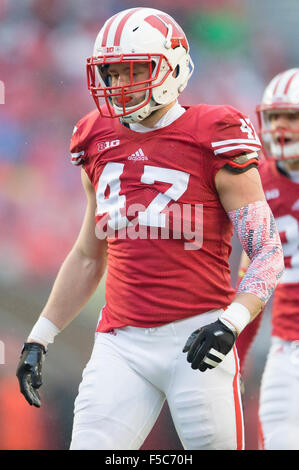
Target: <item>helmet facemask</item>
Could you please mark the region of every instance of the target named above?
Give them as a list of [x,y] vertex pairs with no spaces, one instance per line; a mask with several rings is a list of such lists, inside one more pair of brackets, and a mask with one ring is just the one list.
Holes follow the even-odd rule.
[[[130,54],[132,55],[106,56],[108,55],[88,58],[87,70],[88,80],[88,87],[95,102],[100,112],[103,117],[119,118],[125,122],[137,122],[142,120],[149,116],[153,111],[160,108],[165,105],[156,103],[153,97],[153,89],[162,85],[164,82],[173,71],[166,58],[161,55],[151,55],[153,54],[140,55]],[[111,76],[109,74],[109,69],[115,65],[123,64],[127,66],[128,74],[128,82],[117,86],[112,86]],[[134,75],[135,64],[145,64],[147,72],[142,80],[135,80]],[[132,106],[129,105],[130,101],[138,94],[144,94],[144,98],[140,101]],[[103,99],[108,109],[105,113],[101,107],[101,99]]]
[[[260,135],[263,145],[264,151],[266,158],[270,158],[278,160],[299,160],[299,109],[282,109],[273,107],[270,109],[263,109],[265,110],[258,109],[258,115],[260,131]],[[289,119],[297,121],[298,125],[292,126],[274,126],[275,117],[279,114],[285,114],[289,116]]]
[[274,77],[266,87],[263,95],[262,102],[256,109],[258,118],[260,136],[263,144],[265,157],[280,160],[297,160],[299,157],[299,68],[293,68],[280,73]]

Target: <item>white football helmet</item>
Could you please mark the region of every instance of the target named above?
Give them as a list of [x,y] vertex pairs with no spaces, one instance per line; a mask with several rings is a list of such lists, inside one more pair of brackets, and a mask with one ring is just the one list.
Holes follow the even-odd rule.
[[[189,54],[189,46],[185,34],[179,25],[167,14],[155,9],[139,7],[126,10],[119,13],[108,19],[98,34],[94,46],[93,55],[87,59],[87,72],[88,88],[102,117],[119,118],[126,123],[142,121],[154,111],[168,104],[177,98],[186,86],[189,79],[193,72],[194,66]],[[130,71],[130,81],[122,86],[112,86],[108,73],[109,64],[127,63]],[[136,62],[148,64],[148,76],[146,80],[134,82],[133,67]],[[127,95],[144,92],[145,96],[142,102],[130,107],[125,105],[128,100]],[[106,110],[101,107],[100,99],[103,99],[107,106]]]
[[274,158],[278,160],[295,159],[299,158],[299,129],[281,128],[274,130],[271,124],[271,115],[279,113],[292,113],[299,117],[299,68],[293,68],[279,74],[272,79],[266,88],[262,99],[262,103],[256,108],[258,118],[260,134],[263,144],[265,156],[269,158]]

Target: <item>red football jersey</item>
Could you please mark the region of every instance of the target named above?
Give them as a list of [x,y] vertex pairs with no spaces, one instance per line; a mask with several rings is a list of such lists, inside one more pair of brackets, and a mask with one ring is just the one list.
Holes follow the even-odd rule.
[[[103,308],[97,331],[105,331],[127,325],[143,327],[153,327],[229,305],[235,294],[230,281],[229,257],[231,252],[232,225],[218,198],[214,182],[215,175],[220,168],[228,164],[237,171],[257,164],[255,151],[260,149],[260,143],[248,118],[230,106],[212,106],[203,104],[187,108],[184,114],[167,127],[144,133],[135,132],[120,123],[118,119],[101,118],[97,110],[92,112],[79,121],[74,131],[71,143],[72,162],[76,164],[82,164],[94,187],[97,198],[97,235],[108,240],[108,264],[106,284],[106,304]],[[250,159],[240,156],[251,153]]]
[[272,317],[272,335],[280,337],[286,340],[299,340],[299,184],[293,181],[279,170],[274,160],[265,160],[260,166],[260,173],[266,197],[275,218],[281,240],[284,253],[285,272],[278,285],[274,293]]

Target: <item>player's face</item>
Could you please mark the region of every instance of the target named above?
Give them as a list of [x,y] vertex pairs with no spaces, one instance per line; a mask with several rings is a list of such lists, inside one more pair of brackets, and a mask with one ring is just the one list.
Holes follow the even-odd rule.
[[274,130],[274,140],[276,144],[280,144],[283,138],[282,131],[284,135],[284,145],[287,145],[299,142],[299,112],[281,111],[276,111],[278,112],[273,112],[269,115],[270,127],[273,132]]
[[[141,82],[149,79],[149,64],[140,62],[141,63],[134,63],[132,71],[129,64],[123,63],[119,63],[111,64],[108,70],[108,74],[110,81],[112,87],[120,87],[124,86],[124,91],[132,91],[132,94],[126,94],[124,97],[124,103],[125,107],[131,107],[140,104],[145,98],[145,91],[135,92],[133,91],[139,88],[143,88],[146,84],[142,85],[132,86],[126,88],[126,84],[127,85],[131,83]],[[113,97],[112,102],[118,106],[122,106],[121,97]]]

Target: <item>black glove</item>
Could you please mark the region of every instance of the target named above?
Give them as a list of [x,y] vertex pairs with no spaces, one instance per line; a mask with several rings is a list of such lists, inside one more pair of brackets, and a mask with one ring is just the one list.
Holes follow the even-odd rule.
[[191,365],[192,369],[198,369],[202,372],[209,368],[210,369],[214,368],[221,363],[225,356],[232,348],[237,337],[237,333],[235,333],[223,323],[219,319],[215,322],[207,325],[193,332],[188,339],[184,347],[183,352],[188,352],[187,360]]
[[37,390],[42,384],[42,375],[41,377],[42,362],[46,353],[45,347],[41,344],[31,342],[33,343],[25,343],[22,350],[21,355],[16,374],[19,381],[20,390],[30,405],[33,405],[39,408],[41,405],[40,397]]

